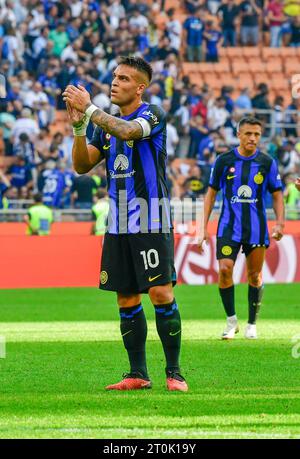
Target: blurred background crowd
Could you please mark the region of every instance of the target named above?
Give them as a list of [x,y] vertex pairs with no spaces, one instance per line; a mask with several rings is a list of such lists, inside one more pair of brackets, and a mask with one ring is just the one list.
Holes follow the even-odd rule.
[[[154,71],[153,80],[145,95],[145,101],[162,106],[167,114],[168,183],[172,197],[195,199],[206,192],[211,166],[217,155],[237,145],[236,126],[243,114],[253,113],[263,121],[265,126],[261,149],[276,159],[286,186],[285,196],[289,197],[289,184],[300,171],[300,93],[290,85],[290,77],[297,72],[300,61],[300,1],[262,0],[175,0],[150,1],[126,0],[0,0],[0,72],[3,76],[0,103],[0,207],[11,208],[26,204],[37,190],[42,193],[45,204],[57,208],[90,208],[98,191],[106,187],[105,168],[101,165],[87,175],[79,176],[73,171],[71,153],[73,139],[61,94],[68,84],[82,84],[91,93],[93,103],[109,113],[114,113],[116,109],[110,102],[109,96],[112,73],[118,62],[118,56],[131,54],[140,55],[150,62]],[[293,204],[299,203],[299,195],[293,195]],[[94,128],[90,124],[87,135],[91,137]]]

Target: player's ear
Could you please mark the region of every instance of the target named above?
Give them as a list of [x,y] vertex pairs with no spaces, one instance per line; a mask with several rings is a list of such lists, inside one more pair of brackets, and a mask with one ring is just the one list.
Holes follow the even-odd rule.
[[146,86],[145,84],[140,84],[137,89],[137,93],[138,95],[142,95],[145,90]]

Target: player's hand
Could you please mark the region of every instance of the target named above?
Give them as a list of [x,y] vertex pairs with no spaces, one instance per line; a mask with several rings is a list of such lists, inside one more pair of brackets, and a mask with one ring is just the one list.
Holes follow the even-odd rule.
[[204,253],[204,243],[205,241],[207,245],[208,244],[208,240],[209,238],[207,230],[204,230],[204,231],[203,235],[199,238],[198,242],[198,246],[200,254]]
[[67,111],[71,125],[75,125],[81,121],[83,121],[82,120],[84,116],[81,111],[78,110],[74,108],[67,102],[66,103]]
[[72,85],[68,85],[64,92],[63,93],[63,100],[67,103],[73,108],[79,111],[80,112],[84,113],[89,105],[91,104],[91,100],[90,95],[83,86],[79,85],[78,84],[78,88]]
[[281,224],[276,224],[272,229],[272,238],[277,241],[280,241],[282,239],[283,235],[283,230],[284,226]]
[[295,185],[298,191],[300,191],[300,177],[298,177],[295,182]]

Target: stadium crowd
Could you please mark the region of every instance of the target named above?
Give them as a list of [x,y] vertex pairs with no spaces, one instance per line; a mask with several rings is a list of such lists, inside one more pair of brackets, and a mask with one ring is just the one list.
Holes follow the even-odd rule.
[[[105,168],[101,165],[89,175],[79,176],[72,170],[72,130],[66,121],[57,123],[58,115],[66,109],[61,94],[68,84],[81,84],[91,92],[93,103],[112,114],[117,109],[110,102],[109,95],[112,73],[118,62],[118,56],[131,54],[140,55],[150,62],[154,70],[154,78],[146,94],[146,100],[150,103],[161,105],[167,114],[168,181],[172,196],[196,198],[206,192],[211,166],[216,156],[237,145],[236,126],[242,114],[260,110],[269,110],[268,114],[258,114],[265,123],[275,123],[275,129],[266,128],[262,149],[276,159],[287,187],[292,177],[300,174],[300,146],[299,99],[292,97],[287,107],[282,96],[271,99],[267,82],[258,84],[254,92],[244,88],[237,97],[234,87],[223,86],[218,94],[208,84],[198,85],[182,74],[182,62],[218,62],[220,48],[228,46],[300,46],[300,2],[272,0],[268,1],[258,0],[188,0],[180,2],[181,16],[176,8],[169,8],[169,1],[152,2],[133,0],[14,0],[0,0],[0,72],[5,78],[5,95],[0,100],[0,207],[12,207],[17,199],[28,199],[37,191],[43,192],[43,202],[55,208],[90,208],[97,189],[106,187]],[[87,135],[91,137],[94,128],[90,124]],[[281,127],[284,122],[289,124],[287,128]]]

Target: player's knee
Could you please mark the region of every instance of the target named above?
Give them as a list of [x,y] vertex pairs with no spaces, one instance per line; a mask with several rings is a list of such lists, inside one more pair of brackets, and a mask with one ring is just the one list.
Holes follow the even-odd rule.
[[226,280],[231,280],[233,271],[233,267],[225,262],[226,263],[221,263],[219,269],[219,275],[221,279]]
[[249,284],[253,286],[258,287],[261,285],[262,281],[262,273],[258,271],[248,271],[248,280]]
[[150,288],[149,290],[149,294],[151,301],[154,305],[165,304],[170,303],[172,302],[174,298],[174,294],[171,286],[163,285],[165,286],[155,286]]
[[118,306],[122,308],[131,307],[138,305],[141,301],[141,299],[140,295],[127,295],[119,294],[118,292],[117,298]]

